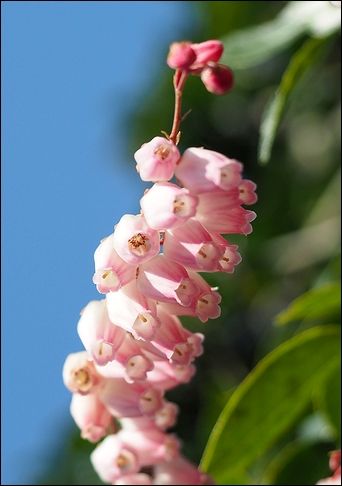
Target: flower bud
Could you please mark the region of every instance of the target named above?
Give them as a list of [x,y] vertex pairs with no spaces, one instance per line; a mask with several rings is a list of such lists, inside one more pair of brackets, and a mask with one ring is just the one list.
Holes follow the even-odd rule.
[[232,88],[234,80],[233,73],[228,67],[221,65],[217,65],[215,66],[208,66],[204,68],[201,74],[201,78],[205,86],[208,91],[214,94],[221,95],[226,93]]
[[215,40],[211,40],[196,44],[190,44],[196,56],[196,66],[202,64],[200,65],[204,65],[210,62],[215,62],[215,63],[219,60],[222,55],[224,47],[221,41]]
[[188,69],[195,60],[196,59],[196,55],[190,43],[188,42],[177,42],[172,44],[171,44],[169,52],[167,59],[167,63],[171,69]]

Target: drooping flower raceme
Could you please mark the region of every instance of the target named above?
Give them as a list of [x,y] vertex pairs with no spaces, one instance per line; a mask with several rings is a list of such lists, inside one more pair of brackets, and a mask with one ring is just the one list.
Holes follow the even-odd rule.
[[134,155],[141,180],[154,183],[140,199],[140,214],[126,214],[115,224],[114,231],[103,239],[95,251],[95,267],[93,281],[102,298],[88,303],[81,313],[77,329],[85,350],[68,356],[63,369],[64,383],[73,394],[70,409],[83,438],[98,444],[91,455],[91,462],[103,482],[119,485],[132,484],[212,484],[212,480],[180,454],[181,444],[174,434],[167,432],[176,422],[178,407],[164,397],[167,391],[190,380],[196,371],[194,362],[203,352],[204,334],[191,332],[184,327],[178,316],[194,316],[204,323],[219,316],[221,296],[216,288],[212,288],[199,273],[204,272],[232,273],[241,260],[237,245],[230,243],[223,234],[250,234],[255,213],[243,207],[256,202],[255,183],[242,178],[243,165],[236,160],[202,147],[190,147],[182,155],[177,147],[180,138],[181,98],[185,81],[190,74],[200,77],[208,91],[219,95],[229,91],[234,77],[229,68],[218,63],[224,48],[219,41],[212,40],[197,44],[185,42],[172,44],[167,62],[175,70],[174,83],[176,98],[174,121],[171,134],[164,137],[158,136],[143,145]]

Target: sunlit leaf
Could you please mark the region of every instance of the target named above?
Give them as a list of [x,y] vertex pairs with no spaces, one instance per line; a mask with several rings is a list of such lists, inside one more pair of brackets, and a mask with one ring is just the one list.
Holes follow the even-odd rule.
[[313,328],[294,337],[277,348],[264,358],[239,386],[228,401],[217,421],[210,437],[201,462],[202,469],[212,474],[218,483],[229,484],[236,471],[244,471],[273,444],[296,420],[311,400],[314,389],[322,383],[338,358],[340,349],[339,342],[339,326],[324,326]]
[[306,320],[307,321],[322,318],[338,317],[341,303],[341,287],[339,282],[331,283],[312,289],[295,299],[287,308],[277,315],[275,320],[276,324],[281,325],[289,324],[294,321]]
[[307,34],[316,37],[326,37],[338,29],[340,25],[340,19],[339,10],[328,2],[314,2],[290,1],[285,7],[274,19],[263,24],[236,31],[223,38],[225,49],[222,62],[227,64],[234,69],[244,69],[256,66],[268,60],[276,54],[282,51],[302,35]]
[[267,106],[263,115],[260,128],[259,155],[259,159],[261,163],[267,163],[270,158],[272,148],[276,133],[289,97],[304,73],[309,68],[315,63],[321,50],[322,46],[326,44],[326,39],[310,39],[295,53],[283,75],[280,85]]

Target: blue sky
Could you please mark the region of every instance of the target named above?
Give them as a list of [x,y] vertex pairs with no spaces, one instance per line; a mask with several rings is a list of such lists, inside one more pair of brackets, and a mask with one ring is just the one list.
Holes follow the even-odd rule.
[[93,253],[101,238],[109,234],[122,213],[136,213],[143,186],[136,174],[133,157],[125,160],[127,135],[123,130],[120,117],[135,106],[164,62],[168,43],[177,39],[190,19],[189,6],[184,2],[2,2],[2,121],[2,221],[3,227],[2,255],[3,269],[2,350],[3,354],[2,395],[2,484],[30,484],[46,455],[60,439],[63,431],[71,419],[68,412],[70,395],[62,383],[61,371],[66,354],[82,349],[75,329],[80,309],[90,300],[99,297],[91,281],[93,270]]

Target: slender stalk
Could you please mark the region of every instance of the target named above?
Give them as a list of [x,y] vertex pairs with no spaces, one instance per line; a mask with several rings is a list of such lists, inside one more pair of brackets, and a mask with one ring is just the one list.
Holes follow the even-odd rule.
[[177,69],[174,75],[173,81],[175,93],[175,105],[173,123],[171,133],[169,138],[173,143],[177,144],[179,140],[180,125],[182,120],[181,110],[182,106],[182,96],[184,87],[188,74],[187,72]]

